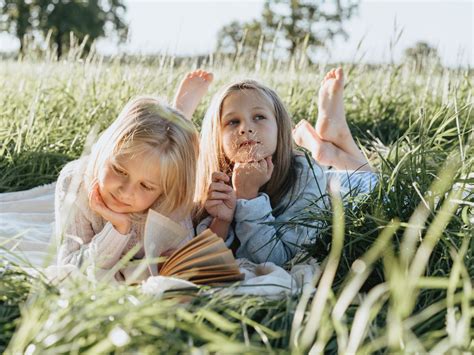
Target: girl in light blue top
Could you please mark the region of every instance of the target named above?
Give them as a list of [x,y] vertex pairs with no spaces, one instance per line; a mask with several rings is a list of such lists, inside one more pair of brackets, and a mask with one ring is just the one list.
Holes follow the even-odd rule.
[[[203,121],[198,169],[196,193],[198,204],[195,220],[198,234],[208,226],[234,249],[237,257],[242,257],[258,263],[269,261],[282,265],[294,256],[301,245],[317,237],[317,229],[288,223],[310,206],[324,207],[327,190],[334,183],[344,186],[360,186],[356,193],[369,191],[376,182],[376,175],[372,172],[365,157],[355,143],[346,123],[342,99],[343,91],[343,74],[340,68],[327,74],[319,94],[319,115],[316,130],[304,121],[297,126],[293,132],[296,143],[310,150],[316,161],[309,161],[300,153],[294,150],[292,138],[292,122],[281,100],[275,92],[257,81],[247,80],[229,85],[216,95]],[[320,165],[333,166],[338,172],[326,172]]]

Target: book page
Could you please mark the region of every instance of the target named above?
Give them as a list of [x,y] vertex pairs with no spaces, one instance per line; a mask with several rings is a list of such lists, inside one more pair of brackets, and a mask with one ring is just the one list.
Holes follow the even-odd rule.
[[181,271],[195,267],[200,267],[223,264],[227,265],[235,265],[236,269],[238,267],[236,262],[232,254],[231,250],[227,249],[222,251],[208,255],[182,263],[183,264],[178,264],[166,269],[166,273],[162,276],[171,276],[177,272]]
[[[158,258],[164,251],[177,248],[182,243],[189,233],[185,228],[169,218],[151,209],[149,209],[146,221],[143,240],[146,259]],[[158,264],[155,262],[151,262],[149,266],[150,272],[153,276],[158,275]]]
[[201,278],[200,277],[192,278],[188,281],[190,281],[196,284],[213,284],[217,282],[223,282],[221,283],[227,282],[244,280],[245,276],[244,274],[236,274],[234,275],[230,275],[218,276],[212,277],[214,276]]
[[207,256],[213,255],[220,252],[228,250],[228,249],[221,240],[217,239],[218,240],[209,240],[204,244],[200,244],[198,248],[188,249],[183,253],[178,254],[174,257],[167,260],[164,265],[162,271],[165,273],[179,265],[184,263],[188,264],[192,260],[201,258]]
[[209,231],[208,229],[192,239],[182,246],[171,255],[170,256],[163,267],[163,271],[166,265],[173,265],[176,259],[180,258],[185,255],[192,254],[195,250],[200,249],[210,244],[215,243],[216,238],[218,237],[205,232]]
[[207,271],[203,272],[198,270],[193,269],[183,272],[178,273],[173,275],[173,277],[175,277],[180,278],[188,280],[199,278],[203,279],[204,278],[227,276],[231,277],[234,276],[239,276],[240,278],[241,273],[237,268],[237,270],[213,271]]
[[213,273],[220,272],[234,272],[238,271],[240,272],[237,264],[217,264],[215,265],[205,266],[188,268],[188,269],[174,273],[173,275],[179,275],[192,271],[193,273],[198,272],[215,272]]

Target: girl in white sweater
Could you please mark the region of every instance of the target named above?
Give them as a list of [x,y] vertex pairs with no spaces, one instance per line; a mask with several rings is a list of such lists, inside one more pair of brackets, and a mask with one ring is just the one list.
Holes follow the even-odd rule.
[[[141,247],[134,258],[142,258],[144,254],[142,236],[146,213],[150,207],[173,219],[189,230],[188,241],[194,235],[190,216],[193,200],[198,149],[198,136],[194,124],[179,111],[164,105],[152,97],[139,97],[129,102],[109,128],[104,131],[92,148],[91,154],[68,164],[63,168],[57,181],[55,203],[56,232],[61,238],[58,260],[60,265],[71,264],[80,267],[86,262],[102,269],[110,269],[119,261],[121,257],[137,244]],[[187,114],[192,114],[195,106]]]

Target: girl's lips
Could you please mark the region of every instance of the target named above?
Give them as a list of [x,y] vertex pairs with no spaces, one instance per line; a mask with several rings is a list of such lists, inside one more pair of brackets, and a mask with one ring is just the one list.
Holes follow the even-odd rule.
[[248,140],[246,141],[242,141],[244,142],[240,143],[239,148],[241,148],[245,146],[249,146],[259,144],[259,142],[257,141],[252,140]]
[[113,200],[116,204],[121,206],[128,207],[131,205],[127,204],[126,204],[121,201],[117,198],[111,193],[109,194],[112,196]]

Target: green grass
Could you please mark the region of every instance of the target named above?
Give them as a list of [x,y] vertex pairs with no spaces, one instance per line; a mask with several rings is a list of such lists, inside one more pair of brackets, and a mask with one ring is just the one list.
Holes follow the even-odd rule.
[[[471,283],[474,278],[473,197],[473,78],[468,69],[446,69],[429,66],[419,73],[410,64],[377,66],[344,64],[348,78],[345,90],[345,104],[350,127],[380,173],[381,182],[364,204],[344,211],[338,209],[323,211],[310,208],[293,223],[310,223],[322,219],[328,223],[316,245],[305,246],[307,253],[321,261],[324,273],[315,282],[317,294],[304,293],[277,300],[252,296],[236,297],[216,289],[174,292],[160,300],[143,294],[136,288],[123,286],[114,289],[86,283],[74,283],[64,290],[46,284],[40,276],[29,276],[20,268],[10,264],[1,266],[0,297],[0,351],[38,353],[156,352],[287,353],[323,352],[443,352],[462,353],[474,349],[474,296]],[[92,126],[102,129],[110,123],[129,99],[137,94],[157,94],[169,102],[181,76],[197,64],[193,61],[162,57],[153,62],[137,59],[102,61],[95,55],[80,61],[73,56],[61,63],[44,60],[3,61],[0,68],[0,191],[16,191],[54,181],[64,163],[80,156]],[[304,118],[314,122],[317,112],[317,89],[328,66],[301,66],[278,62],[258,64],[259,59],[213,57],[200,64],[216,74],[211,94],[224,83],[243,77],[259,78],[278,91],[296,122]],[[195,117],[198,125],[211,95],[205,98]]]

